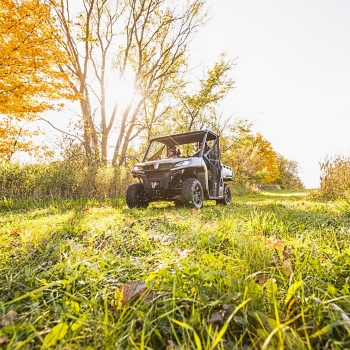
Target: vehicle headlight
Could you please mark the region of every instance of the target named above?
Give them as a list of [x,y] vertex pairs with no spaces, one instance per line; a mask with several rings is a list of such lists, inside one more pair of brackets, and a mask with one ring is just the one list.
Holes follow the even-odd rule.
[[185,166],[189,164],[190,164],[191,160],[183,160],[185,161],[181,161],[177,163],[172,167],[175,167]]
[[140,166],[135,165],[133,168],[133,171],[140,171],[144,169]]

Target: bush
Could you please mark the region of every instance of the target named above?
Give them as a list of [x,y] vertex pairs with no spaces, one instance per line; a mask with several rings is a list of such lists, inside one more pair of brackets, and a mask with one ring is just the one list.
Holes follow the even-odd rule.
[[0,198],[22,199],[27,198],[38,200],[46,198],[53,199],[95,198],[116,197],[123,196],[126,188],[132,181],[132,178],[128,169],[122,167],[116,168],[110,166],[104,167],[80,167],[64,162],[54,162],[46,164],[29,164],[21,165],[17,163],[4,162],[0,164]]

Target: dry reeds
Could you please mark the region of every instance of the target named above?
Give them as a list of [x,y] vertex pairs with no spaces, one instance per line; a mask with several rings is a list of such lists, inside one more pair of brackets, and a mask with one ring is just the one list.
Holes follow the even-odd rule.
[[321,198],[328,199],[346,198],[350,198],[350,157],[338,155],[334,157],[326,157],[324,161],[320,163],[321,177],[320,190],[319,188],[318,194]]

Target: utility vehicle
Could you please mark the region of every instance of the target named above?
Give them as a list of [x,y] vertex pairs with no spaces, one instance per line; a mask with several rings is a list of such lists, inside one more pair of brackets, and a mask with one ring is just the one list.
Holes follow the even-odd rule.
[[202,208],[204,200],[212,200],[227,205],[231,204],[231,191],[229,185],[223,182],[233,180],[234,176],[233,169],[220,161],[219,135],[209,130],[202,130],[152,138],[148,146],[142,162],[135,164],[132,170],[133,177],[139,181],[129,186],[126,193],[126,202],[129,208],[146,208],[150,202],[159,201],[172,201],[177,205],[182,205],[192,208]]

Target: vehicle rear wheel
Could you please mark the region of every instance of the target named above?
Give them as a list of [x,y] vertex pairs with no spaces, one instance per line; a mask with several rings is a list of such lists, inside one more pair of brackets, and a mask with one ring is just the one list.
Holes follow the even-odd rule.
[[182,203],[187,207],[199,209],[202,208],[203,204],[203,191],[202,186],[199,180],[195,178],[189,178],[184,181],[181,192],[182,198]]
[[224,185],[223,194],[223,198],[219,200],[216,200],[216,203],[219,204],[230,205],[231,203],[232,198],[231,191],[229,185],[225,184]]
[[128,187],[126,194],[126,202],[129,208],[145,208],[147,207],[149,203],[147,200],[143,184],[139,183],[134,183]]

